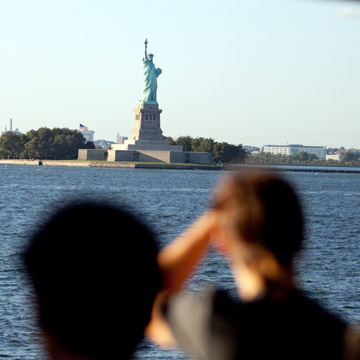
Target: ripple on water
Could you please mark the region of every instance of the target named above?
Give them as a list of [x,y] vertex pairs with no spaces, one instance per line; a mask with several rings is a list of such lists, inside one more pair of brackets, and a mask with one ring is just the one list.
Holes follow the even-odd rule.
[[[44,360],[39,332],[35,326],[31,292],[24,284],[24,273],[19,256],[26,243],[28,231],[40,223],[43,212],[49,212],[55,206],[60,205],[67,199],[82,197],[129,204],[153,227],[158,235],[160,244],[164,245],[186,228],[191,222],[209,206],[213,187],[221,172],[162,170],[79,168],[8,166],[0,166],[0,188],[2,196],[0,204],[0,324],[0,358],[14,359]],[[304,289],[328,308],[339,313],[345,320],[359,320],[360,297],[356,289],[360,289],[360,272],[358,268],[360,227],[357,214],[360,203],[360,176],[352,174],[323,174],[316,176],[310,173],[292,173],[286,175],[299,191],[304,208],[307,227],[307,237],[301,258],[297,263],[298,279]],[[188,285],[189,289],[198,290],[202,282],[215,281],[235,295],[236,290],[231,273],[224,260],[214,252],[210,252]],[[186,359],[184,353],[163,351],[145,341],[139,346],[138,355],[139,359]]]

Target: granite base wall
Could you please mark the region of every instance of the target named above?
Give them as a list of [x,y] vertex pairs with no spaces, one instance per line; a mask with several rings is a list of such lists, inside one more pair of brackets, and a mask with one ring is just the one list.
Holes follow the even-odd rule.
[[141,162],[167,162],[168,164],[170,158],[169,153],[171,152],[163,151],[141,151],[119,150],[108,150],[108,161],[118,161]]
[[133,160],[136,158],[135,153],[134,151],[118,150],[108,150],[108,156],[107,161],[120,161],[131,162],[136,161],[138,160]]
[[160,142],[161,141],[148,141],[130,140],[126,140],[124,144],[112,144],[111,147],[112,150],[120,150],[148,152],[149,151],[158,151],[183,152],[183,146],[170,145],[168,142],[164,141]]
[[108,156],[108,152],[107,150],[97,149],[79,149],[78,152],[78,160],[97,161],[106,161]]
[[137,153],[139,153],[139,161],[142,162],[161,162],[170,163],[171,161],[171,151],[164,151],[144,150],[138,150]]
[[203,164],[208,165],[212,163],[212,153],[205,153],[169,151],[141,150],[136,151],[124,150],[106,150],[96,149],[92,150],[84,149],[79,150],[78,160],[97,161],[110,161],[117,162],[115,161],[130,162],[148,162],[171,163]]
[[184,163],[200,164],[204,164],[208,165],[212,164],[212,153],[202,152],[184,152],[185,156],[184,157]]

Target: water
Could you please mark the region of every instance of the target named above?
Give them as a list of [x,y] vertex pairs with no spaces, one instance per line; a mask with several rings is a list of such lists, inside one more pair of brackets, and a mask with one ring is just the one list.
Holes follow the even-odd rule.
[[[19,256],[26,242],[28,232],[38,225],[42,216],[67,198],[82,197],[95,198],[129,204],[150,223],[158,234],[161,247],[182,231],[209,206],[212,188],[222,173],[214,171],[195,171],[46,167],[0,165],[0,189],[1,193],[0,216],[0,359],[45,359],[38,331],[34,323],[28,288],[25,286],[23,269]],[[358,213],[360,202],[360,174],[297,173],[285,173],[299,191],[305,208],[307,227],[306,248],[297,264],[300,284],[327,307],[349,321],[360,321],[360,271],[357,265],[360,253],[360,225]],[[195,290],[202,281],[218,281],[227,289],[234,290],[233,279],[224,262],[215,252],[211,252],[188,286]],[[180,352],[168,352],[144,342],[139,347],[138,359],[182,359],[187,357]]]

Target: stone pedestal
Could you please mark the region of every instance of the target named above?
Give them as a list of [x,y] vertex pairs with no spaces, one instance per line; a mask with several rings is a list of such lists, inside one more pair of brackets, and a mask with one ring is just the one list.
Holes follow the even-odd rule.
[[162,131],[160,125],[160,115],[162,111],[159,108],[158,104],[139,104],[134,111],[135,113],[135,122],[133,130],[131,136],[129,140],[133,140],[158,141],[163,141]]
[[125,151],[123,150],[136,151],[160,151],[183,152],[183,146],[174,146],[163,140],[162,131],[160,125],[160,115],[162,111],[157,104],[141,104],[143,103],[137,105],[136,109],[134,110],[135,116],[135,121],[133,130],[129,140],[125,140],[124,144],[113,144],[111,147],[112,150],[118,150]]
[[133,162],[152,162],[175,163],[211,164],[211,153],[202,153],[184,152],[182,146],[171,145],[166,141],[163,140],[162,131],[160,125],[160,115],[162,111],[157,104],[138,104],[135,110],[135,124],[131,136],[129,140],[125,140],[124,144],[111,144],[111,150],[91,150],[83,149],[79,150],[78,158],[82,160],[98,160]]
[[121,150],[138,151],[147,150],[162,151],[183,152],[183,148],[182,146],[170,145],[168,142],[164,141],[159,142],[161,141],[132,140],[134,141],[129,140],[124,142],[126,143],[122,144],[112,144],[111,147],[112,150]]

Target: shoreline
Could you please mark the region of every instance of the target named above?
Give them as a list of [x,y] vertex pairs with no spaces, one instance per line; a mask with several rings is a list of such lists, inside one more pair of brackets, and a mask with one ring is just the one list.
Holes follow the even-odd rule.
[[354,167],[348,166],[320,165],[292,165],[288,164],[284,165],[267,165],[243,164],[232,166],[203,165],[199,164],[180,164],[158,163],[145,163],[123,162],[93,161],[71,160],[39,160],[17,159],[0,159],[0,165],[16,165],[39,166],[56,166],[79,167],[119,168],[138,169],[163,169],[186,170],[199,170],[234,171],[239,170],[242,168],[251,168],[258,167],[270,170],[285,172],[302,172],[325,173],[345,173],[360,174],[360,168],[352,169]]
[[231,166],[227,167],[227,170],[235,170],[242,167],[256,167],[271,170],[283,172],[302,172],[325,173],[339,173],[356,174],[360,174],[360,167],[356,166],[352,166],[320,165],[313,165],[285,164],[281,165],[275,164],[271,164],[266,165],[262,164],[242,164],[237,166]]
[[0,159],[0,165],[16,165],[39,166],[57,166],[80,167],[91,167],[112,168],[155,169],[169,169],[192,170],[222,170],[223,167],[212,165],[190,164],[180,164],[158,163],[140,163],[120,162],[98,161],[67,160],[39,160],[17,159]]

